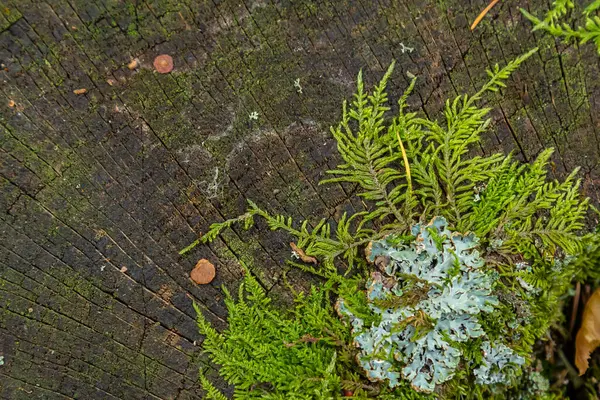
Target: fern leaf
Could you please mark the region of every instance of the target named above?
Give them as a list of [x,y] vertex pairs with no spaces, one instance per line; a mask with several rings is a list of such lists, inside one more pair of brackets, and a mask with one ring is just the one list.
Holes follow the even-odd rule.
[[585,19],[585,24],[574,29],[567,23],[559,23],[559,19],[567,14],[569,10],[574,8],[574,3],[570,0],[556,0],[553,4],[552,8],[548,11],[543,21],[521,8],[522,14],[534,24],[533,31],[544,30],[553,36],[562,38],[565,42],[574,41],[583,44],[590,42],[594,42],[600,55],[600,17],[593,15],[593,13],[600,9],[600,1],[596,0],[591,3],[583,10],[582,14]]
[[[406,175],[397,169],[396,162],[402,158],[402,152],[391,152],[393,136],[384,127],[384,113],[389,110],[387,104],[386,84],[395,66],[392,62],[379,84],[374,89],[373,94],[367,95],[364,91],[364,86],[360,72],[357,79],[357,92],[353,103],[349,110],[344,102],[341,123],[335,128],[330,129],[338,144],[338,150],[345,162],[336,169],[326,172],[337,177],[323,180],[320,184],[336,182],[347,182],[357,184],[363,189],[358,195],[375,203],[375,209],[364,217],[368,220],[385,217],[391,214],[398,222],[404,222],[404,216],[397,206],[405,197],[397,192],[394,196],[390,196],[390,186],[402,179]],[[352,129],[352,123],[357,125],[356,131]]]
[[199,375],[200,382],[203,388],[206,392],[205,399],[210,400],[228,400],[228,398],[211,383],[202,371]]

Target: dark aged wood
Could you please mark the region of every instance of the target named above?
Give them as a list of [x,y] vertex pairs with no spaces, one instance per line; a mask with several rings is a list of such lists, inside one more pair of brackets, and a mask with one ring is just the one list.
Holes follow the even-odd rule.
[[[288,236],[268,232],[262,223],[249,232],[227,232],[210,247],[199,246],[186,258],[177,254],[211,223],[243,212],[248,197],[267,209],[311,221],[364,207],[358,202],[348,202],[352,187],[318,186],[324,170],[335,165],[338,156],[327,128],[339,118],[341,101],[352,93],[357,72],[362,68],[369,83],[377,81],[393,58],[399,61],[389,89],[393,100],[407,84],[406,70],[420,77],[410,105],[438,119],[445,99],[480,87],[486,78],[485,69],[497,62],[503,63],[539,44],[541,50],[516,73],[501,96],[490,96],[494,125],[481,147],[480,152],[509,151],[524,160],[532,160],[545,146],[556,146],[554,175],[559,176],[579,165],[586,193],[598,201],[600,106],[599,58],[593,46],[569,47],[532,32],[513,2],[500,2],[472,34],[467,28],[488,1],[420,0],[300,1],[248,0],[244,1],[0,0],[0,326],[1,349],[0,392],[4,399],[199,399],[204,395],[196,380],[199,367],[204,366],[191,298],[202,304],[208,317],[221,328],[226,318],[219,285],[234,286],[241,276],[238,259],[247,262],[276,299],[287,297],[282,280],[282,262],[290,255]],[[218,277],[208,286],[196,286],[187,275],[200,257],[216,263]],[[176,68],[169,74],[157,74],[151,66],[155,55],[171,54]],[[542,13],[546,2],[529,1],[529,11]],[[131,71],[126,65],[136,57],[141,67]]]

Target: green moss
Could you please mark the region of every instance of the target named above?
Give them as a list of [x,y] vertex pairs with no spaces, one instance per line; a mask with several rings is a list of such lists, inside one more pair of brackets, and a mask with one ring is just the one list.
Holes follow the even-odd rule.
[[127,34],[131,37],[135,39],[139,38],[140,36],[140,35],[136,28],[137,28],[136,24],[132,22],[128,25]]
[[0,32],[5,30],[22,17],[22,14],[15,8],[4,6],[0,6],[1,13],[0,14]]

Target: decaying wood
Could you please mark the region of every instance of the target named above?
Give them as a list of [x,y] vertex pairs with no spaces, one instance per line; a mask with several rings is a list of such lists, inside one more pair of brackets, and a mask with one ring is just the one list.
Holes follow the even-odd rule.
[[[288,236],[272,233],[259,224],[249,232],[238,229],[226,232],[210,246],[199,245],[183,257],[177,253],[215,222],[244,213],[247,198],[274,212],[309,221],[364,209],[361,200],[348,201],[354,188],[340,185],[317,186],[324,173],[339,161],[328,127],[339,119],[342,100],[353,94],[355,77],[361,67],[368,84],[377,81],[393,58],[398,62],[390,84],[390,98],[394,100],[409,83],[408,72],[419,77],[409,106],[439,120],[445,99],[478,89],[486,79],[485,69],[497,62],[503,63],[539,44],[541,52],[523,65],[500,96],[491,96],[493,127],[476,153],[513,152],[522,160],[532,160],[544,147],[555,146],[556,177],[581,165],[584,190],[597,202],[600,86],[598,58],[594,46],[568,47],[535,32],[509,2],[499,2],[473,33],[468,24],[481,12],[481,2],[447,1],[173,1],[133,2],[129,1],[3,0],[0,9],[0,90],[5,99],[0,105],[0,351],[5,363],[0,368],[0,397],[12,399],[203,399],[203,393],[197,381],[198,369],[208,365],[200,350],[192,300],[201,305],[209,321],[224,329],[226,316],[220,284],[234,288],[242,274],[239,260],[247,263],[276,302],[289,294],[281,278],[281,261],[289,258]],[[188,278],[197,259],[218,260],[219,274],[211,284],[197,285]],[[160,54],[170,54],[176,67],[168,74],[156,74],[152,61]],[[540,15],[546,2],[520,4]],[[132,59],[140,61],[136,68],[128,68]],[[73,91],[86,88],[85,96]]]

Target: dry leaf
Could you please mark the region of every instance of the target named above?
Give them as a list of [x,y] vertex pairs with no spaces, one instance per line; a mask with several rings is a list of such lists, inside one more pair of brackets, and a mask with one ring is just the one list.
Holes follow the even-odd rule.
[[73,93],[77,95],[83,94],[87,93],[87,89],[83,88],[79,89],[77,89],[73,90]]
[[583,312],[582,323],[576,337],[576,348],[575,363],[581,376],[585,373],[589,365],[588,360],[591,354],[600,344],[600,287],[592,295],[587,302]]
[[215,268],[213,264],[209,261],[205,259],[200,259],[197,263],[194,269],[191,271],[190,276],[193,281],[198,284],[208,284],[214,279],[215,275]]
[[373,242],[371,240],[366,247],[365,250],[365,257],[368,262],[372,263],[370,260],[371,255],[372,251]]
[[306,263],[312,263],[316,265],[318,264],[318,262],[316,258],[311,256],[306,255],[304,251],[297,246],[294,242],[290,242],[290,248],[291,246],[293,252],[295,252],[302,261]]
[[390,262],[390,257],[381,255],[376,257],[375,256],[374,263],[376,266],[380,271],[385,272],[387,267]]
[[16,104],[14,100],[9,100],[8,105],[8,106],[12,108],[15,107]]
[[120,272],[124,273],[128,271],[126,270],[128,270],[126,266],[122,266],[120,270]]

